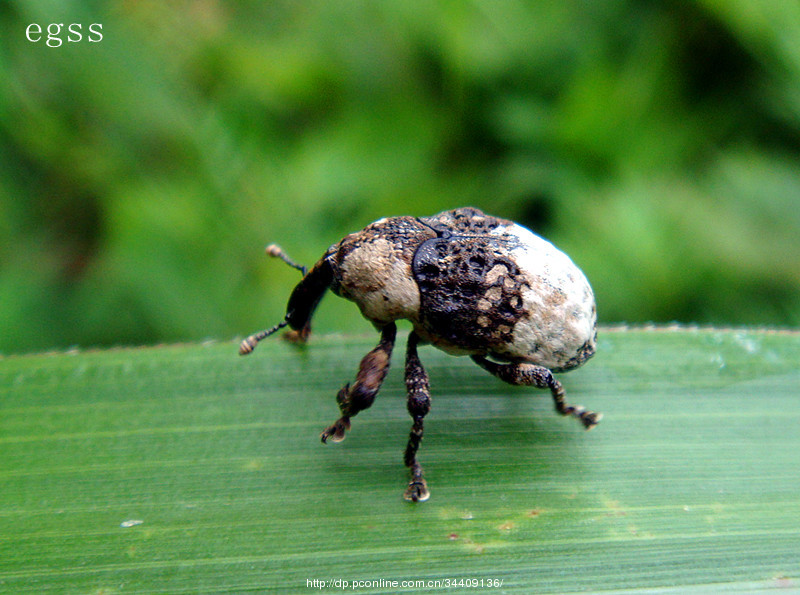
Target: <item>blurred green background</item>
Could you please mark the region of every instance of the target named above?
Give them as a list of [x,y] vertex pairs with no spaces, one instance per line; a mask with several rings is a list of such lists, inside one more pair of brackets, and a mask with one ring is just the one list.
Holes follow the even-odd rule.
[[[597,294],[601,323],[678,321],[714,324],[799,326],[800,315],[800,2],[779,0],[504,2],[311,1],[1,0],[0,22],[0,354],[57,348],[232,338],[278,322],[298,273],[263,255],[263,245],[279,241],[296,260],[311,265],[331,243],[384,215],[424,215],[468,204],[523,223],[563,248],[587,274]],[[352,304],[328,298],[315,321],[318,331],[361,332],[370,328]],[[84,40],[52,47],[25,39],[28,24],[82,23]],[[90,23],[102,23],[102,42],[87,41]]]

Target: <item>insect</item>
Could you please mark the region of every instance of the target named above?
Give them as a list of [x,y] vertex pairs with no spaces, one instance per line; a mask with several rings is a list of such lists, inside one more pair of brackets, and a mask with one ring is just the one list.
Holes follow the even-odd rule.
[[289,297],[285,318],[275,326],[247,337],[240,345],[239,354],[250,354],[258,342],[289,325],[292,339],[302,342],[309,336],[311,317],[327,289],[356,303],[363,314],[381,334],[379,344],[362,358],[354,382],[346,384],[336,395],[341,417],[321,433],[322,442],[343,440],[354,415],[371,406],[388,371],[399,319],[409,320],[414,328],[408,336],[405,365],[407,408],[413,421],[403,460],[412,475],[403,497],[414,502],[427,500],[430,495],[417,454],[423,435],[423,421],[431,406],[428,378],[418,356],[418,344],[430,344],[453,355],[468,355],[475,363],[506,383],[550,389],[558,414],[575,416],[589,430],[600,421],[602,414],[567,404],[564,389],[552,374],[577,368],[596,353],[596,310],[593,292],[585,276],[562,251],[520,225],[467,207],[420,218],[405,216],[380,219],[331,246],[310,271],[292,261],[277,245],[269,245],[266,251],[302,272],[304,276]]

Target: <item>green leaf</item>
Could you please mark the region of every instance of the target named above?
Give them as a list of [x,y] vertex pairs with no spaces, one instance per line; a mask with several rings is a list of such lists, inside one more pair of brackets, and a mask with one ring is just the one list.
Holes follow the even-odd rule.
[[[342,591],[343,582],[322,585],[313,581],[349,581],[347,591],[370,594],[436,590],[480,592],[530,593],[638,589],[751,591],[800,583],[800,333],[688,329],[603,330],[596,357],[581,369],[560,376],[570,401],[606,413],[597,429],[585,433],[574,419],[557,417],[547,392],[505,385],[469,362],[424,346],[419,354],[430,375],[433,399],[420,454],[432,495],[429,502],[413,505],[400,497],[408,479],[401,457],[411,424],[405,406],[401,337],[392,369],[373,408],[358,414],[344,443],[320,445],[318,433],[338,416],[334,395],[354,374],[360,357],[377,343],[377,337],[314,336],[304,350],[275,339],[263,342],[254,354],[241,359],[232,343],[19,356],[0,359],[0,592],[155,593]],[[389,581],[441,581],[407,588]]]

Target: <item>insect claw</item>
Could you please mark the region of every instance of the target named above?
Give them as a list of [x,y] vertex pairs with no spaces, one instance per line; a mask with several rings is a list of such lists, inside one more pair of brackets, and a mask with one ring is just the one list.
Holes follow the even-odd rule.
[[350,427],[350,422],[349,417],[343,416],[322,432],[320,436],[322,442],[327,444],[328,440],[334,443],[340,442],[344,440],[346,432]]
[[426,480],[422,479],[418,481],[416,480],[411,481],[405,491],[403,496],[405,500],[412,502],[422,502],[427,501],[430,497],[430,493],[427,487]]
[[430,498],[430,493],[427,486],[427,483],[423,476],[421,466],[416,462],[411,466],[412,478],[407,487],[403,495],[404,499],[411,502],[424,502]]
[[580,421],[584,424],[586,431],[593,429],[603,418],[603,414],[599,412],[585,411],[580,417]]

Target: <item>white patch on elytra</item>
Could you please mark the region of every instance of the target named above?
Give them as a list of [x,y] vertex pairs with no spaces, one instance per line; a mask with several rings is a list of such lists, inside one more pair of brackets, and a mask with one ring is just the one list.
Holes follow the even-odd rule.
[[522,292],[523,306],[529,315],[515,324],[511,342],[504,350],[503,355],[519,358],[550,368],[560,368],[577,355],[582,347],[593,339],[596,321],[593,293],[586,278],[569,257],[550,243],[520,225],[516,225],[496,230],[495,235],[511,235],[520,242],[511,248],[509,255],[527,279],[527,285]]

